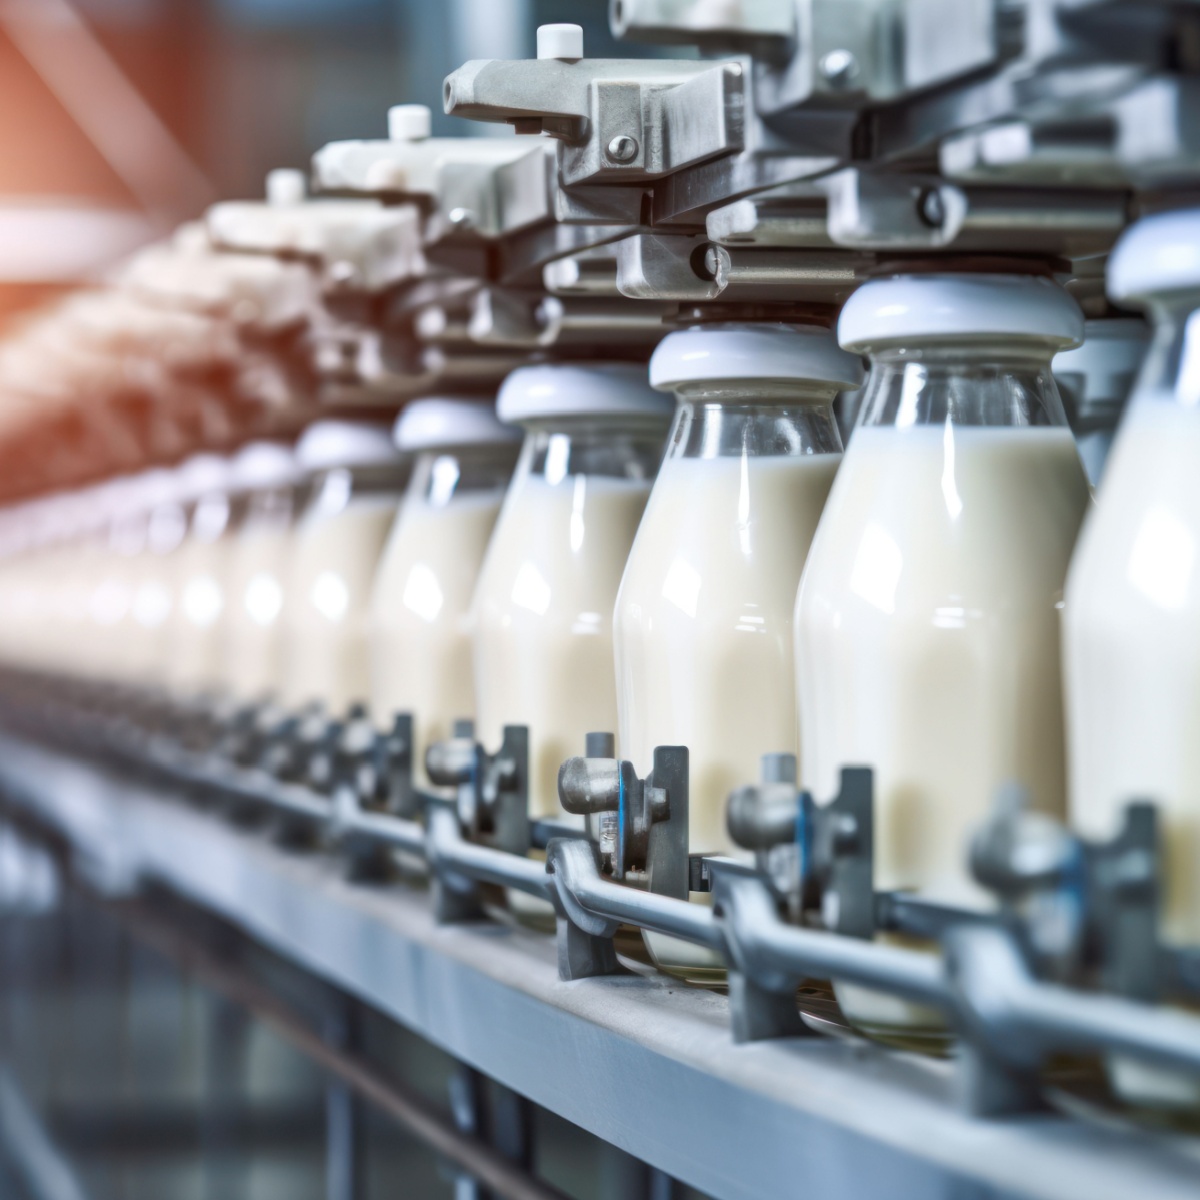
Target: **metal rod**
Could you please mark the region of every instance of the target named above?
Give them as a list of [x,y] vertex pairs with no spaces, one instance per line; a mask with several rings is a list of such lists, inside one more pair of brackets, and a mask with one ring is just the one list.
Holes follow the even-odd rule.
[[243,970],[219,959],[173,922],[151,912],[143,901],[105,902],[138,938],[174,962],[181,971],[194,977],[265,1022],[300,1051],[388,1115],[432,1149],[472,1175],[490,1191],[509,1200],[567,1200],[561,1191],[530,1176],[478,1139],[461,1133],[448,1121],[429,1111],[428,1103],[379,1071],[372,1063],[354,1053],[332,1047],[268,989]]
[[30,1107],[16,1079],[8,1068],[0,1068],[0,1144],[6,1158],[35,1200],[87,1200],[88,1195],[69,1164],[51,1140],[38,1116]]

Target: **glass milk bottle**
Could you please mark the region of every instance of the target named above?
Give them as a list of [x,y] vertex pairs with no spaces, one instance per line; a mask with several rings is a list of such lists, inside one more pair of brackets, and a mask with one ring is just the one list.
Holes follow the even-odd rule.
[[523,426],[527,434],[483,564],[473,603],[477,735],[487,748],[498,748],[505,724],[527,724],[530,738],[529,804],[531,817],[582,821],[563,814],[557,798],[557,771],[566,758],[583,753],[587,733],[616,729],[617,711],[613,657],[612,613],[622,572],[658,466],[672,406],[670,400],[649,388],[644,366],[610,364],[603,366],[547,365],[519,368],[505,380],[498,398],[499,419]]
[[1077,446],[1090,482],[1096,487],[1103,473],[1117,426],[1149,339],[1149,326],[1138,318],[1121,317],[1085,321],[1085,340],[1082,346],[1059,353],[1052,362],[1052,369],[1075,433]]
[[[651,384],[678,395],[678,405],[665,456],[625,569],[614,615],[620,757],[629,758],[641,776],[651,770],[656,745],[686,745],[690,753],[689,841],[692,854],[735,852],[725,828],[725,804],[732,789],[758,779],[762,754],[797,751],[792,615],[800,575],[814,531],[841,457],[842,445],[831,407],[836,393],[861,381],[860,359],[840,349],[832,331],[819,327],[727,324],[674,332],[661,342],[650,363]],[[645,938],[659,966],[687,970],[720,968],[719,960],[697,947],[655,934]]]
[[223,686],[232,697],[249,702],[278,698],[284,673],[284,602],[302,473],[292,448],[281,443],[265,441],[248,445],[233,458],[233,486],[242,498],[242,510],[229,551],[228,610],[224,625],[222,671]]
[[389,427],[370,421],[330,420],[311,425],[297,444],[297,460],[311,478],[311,497],[296,529],[285,601],[286,639],[283,701],[295,709],[319,702],[330,715],[341,716],[351,705],[367,702],[370,693],[367,627],[370,592],[377,565],[408,479],[408,464],[393,445]]
[[[984,906],[989,898],[969,876],[968,841],[1005,783],[1021,784],[1039,810],[1058,815],[1064,808],[1065,780],[1059,652],[1059,610],[1068,561],[1090,492],[1049,366],[1055,352],[1082,340],[1083,318],[1074,300],[1048,278],[944,273],[879,279],[852,294],[838,322],[841,345],[872,357],[863,411],[816,532],[796,602],[796,643],[803,782],[819,800],[834,796],[843,765],[867,765],[875,770],[875,886],[908,890],[950,905]],[[874,1031],[938,1029],[937,1015],[856,987],[838,985],[838,998],[853,1023]]]
[[403,508],[392,530],[375,579],[371,604],[371,713],[377,725],[386,730],[400,711],[414,716],[414,768],[418,781],[427,785],[424,760],[427,745],[451,737],[455,719],[475,716],[469,619],[471,601],[484,556],[517,455],[521,433],[497,419],[494,403],[474,399],[433,398],[411,402],[398,417],[393,435],[399,450],[416,457]]
[[[1165,858],[1161,929],[1167,943],[1192,947],[1200,941],[1200,469],[1200,345],[1196,312],[1200,307],[1200,209],[1143,219],[1123,236],[1109,264],[1109,291],[1118,303],[1146,308],[1153,319],[1155,334],[1071,565],[1064,618],[1064,657],[1070,761],[1070,820],[1086,837],[1108,840],[1118,831],[1126,804],[1149,799],[1158,805]],[[1194,1079],[1117,1060],[1113,1083],[1127,1098],[1160,1107],[1200,1106],[1200,1091]]]
[[179,550],[175,579],[176,595],[169,637],[167,678],[170,689],[179,696],[208,695],[219,689],[222,682],[222,647],[225,621],[227,617],[230,560],[233,538],[233,473],[231,460],[215,455],[201,453],[179,466],[179,497],[187,511],[187,533]]
[[114,567],[106,582],[112,585],[107,594],[112,603],[101,604],[102,622],[108,624],[111,654],[108,658],[115,678],[134,685],[156,688],[166,686],[172,614],[177,600],[178,553],[187,533],[187,512],[179,496],[180,478],[177,471],[152,469],[137,476],[130,491],[128,508],[113,524]]

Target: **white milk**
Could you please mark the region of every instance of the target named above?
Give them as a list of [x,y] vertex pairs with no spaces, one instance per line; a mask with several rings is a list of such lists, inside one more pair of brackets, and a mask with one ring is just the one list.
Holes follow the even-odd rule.
[[231,695],[249,702],[278,696],[283,683],[285,662],[284,609],[293,541],[290,510],[246,521],[237,532],[229,553],[228,615],[225,623],[223,681]]
[[[1163,887],[1160,929],[1167,942],[1194,946],[1200,936],[1200,607],[1200,411],[1168,398],[1145,397],[1132,403],[1109,458],[1099,499],[1084,527],[1068,579],[1064,632],[1064,664],[1067,699],[1071,825],[1085,837],[1108,841],[1119,830],[1125,806],[1132,800],[1153,800],[1162,819]],[[1130,1103],[1159,1108],[1190,1109],[1200,1105],[1200,1086],[1193,1076],[1114,1055],[1108,1064],[1114,1089]]]
[[763,753],[797,751],[792,620],[796,590],[812,536],[840,460],[840,454],[789,457],[669,458],[662,466],[626,567],[614,618],[617,679],[620,695],[619,752],[644,776],[652,767],[655,746],[687,744],[690,764],[689,831],[692,853],[736,853],[724,825],[728,793],[758,778]]
[[395,524],[380,563],[372,594],[370,626],[371,658],[371,712],[378,727],[389,728],[397,711],[414,713],[414,769],[419,782],[428,783],[424,763],[426,746],[452,736],[454,720],[474,715],[470,606],[483,559],[504,496],[501,489],[459,492],[440,505],[410,494]]
[[967,847],[1002,785],[1015,780],[1029,790],[1034,807],[1056,815],[1064,810],[1065,782],[1059,655],[1059,609],[1067,563],[1090,493],[1071,435],[1066,428],[859,427],[828,500],[799,590],[796,615],[803,782],[820,800],[835,796],[841,766],[867,763],[875,769],[875,863],[877,887],[915,889],[931,899],[966,905],[988,904],[987,894],[968,877]]
[[157,507],[150,516],[140,548],[134,551],[139,539],[135,523],[119,536],[118,561],[106,583],[111,584],[112,615],[120,613],[110,627],[111,664],[116,678],[143,686],[161,686],[166,682],[172,615],[177,598],[177,569],[180,549],[186,530],[186,517],[180,505],[168,504]]
[[320,700],[330,714],[342,715],[351,704],[367,701],[370,692],[367,627],[369,598],[374,574],[399,504],[396,495],[368,495],[348,498],[343,506],[332,512],[318,499],[297,525],[285,607],[287,627],[283,701],[293,708]]
[[1167,939],[1180,945],[1200,942],[1200,520],[1200,410],[1165,399],[1142,398],[1132,403],[1109,459],[1099,502],[1085,524],[1068,580],[1064,644],[1070,759],[1070,815],[1072,825],[1085,837],[1108,840],[1118,831],[1124,807],[1135,798],[1153,800],[1164,818],[1165,884],[1162,931]]
[[594,475],[568,475],[552,485],[544,476],[519,475],[509,490],[485,557],[474,602],[477,736],[489,750],[498,747],[505,724],[527,724],[530,732],[530,813],[533,818],[564,817],[557,796],[557,771],[566,758],[583,753],[586,733],[616,729],[617,711],[613,659],[612,614],[621,575],[651,488],[649,482]]
[[[1200,451],[1200,411],[1167,397],[1146,396],[1130,406],[1106,468],[1102,495],[1084,526],[1068,577],[1063,643],[1070,763],[1070,823],[1086,838],[1108,841],[1116,834],[1129,800],[1153,800],[1162,819],[1163,903],[1160,925],[1165,940],[1186,946],[1200,941],[1200,650],[1200,479],[1195,467]],[[1193,1108],[1200,1103],[1200,1089],[1194,1077],[1115,1056],[1109,1063],[1113,1086],[1129,1102],[1165,1108]]]
[[176,574],[176,594],[169,637],[168,683],[172,690],[182,695],[207,693],[219,688],[223,681],[223,648],[228,610],[231,566],[234,539],[230,524],[229,500],[222,496],[205,497],[196,506],[191,519],[189,535],[178,551]]

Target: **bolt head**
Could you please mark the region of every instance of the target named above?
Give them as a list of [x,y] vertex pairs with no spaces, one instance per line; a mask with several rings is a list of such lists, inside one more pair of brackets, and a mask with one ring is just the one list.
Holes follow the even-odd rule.
[[855,55],[847,49],[835,49],[826,52],[819,61],[818,68],[825,81],[836,86],[846,86],[858,75],[858,64]]
[[455,207],[448,213],[448,220],[453,227],[461,229],[470,229],[476,225],[476,216],[471,210],[464,207]]
[[615,162],[624,164],[632,162],[637,156],[640,148],[637,139],[629,135],[616,135],[608,144],[606,149],[608,158]]

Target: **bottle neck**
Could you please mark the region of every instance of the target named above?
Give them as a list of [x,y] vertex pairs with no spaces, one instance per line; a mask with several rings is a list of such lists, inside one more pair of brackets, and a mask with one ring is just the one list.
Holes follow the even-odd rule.
[[873,353],[858,425],[902,428],[946,424],[987,427],[1067,426],[1066,414],[1051,369],[1048,348],[1011,347],[1002,343],[960,344],[877,349]]
[[389,464],[335,468],[316,473],[311,482],[309,510],[326,517],[335,515],[343,510],[353,501],[364,501],[382,504],[398,502],[403,495],[409,479],[411,464],[403,459]]
[[555,486],[571,476],[595,476],[648,482],[653,480],[662,457],[665,429],[660,421],[579,420],[529,428],[522,447],[516,473],[520,477],[538,477]]
[[416,459],[406,495],[406,503],[417,503],[433,508],[444,507],[456,498],[474,494],[497,493],[504,489],[512,474],[518,451],[516,442],[484,447],[474,447],[421,453]]
[[680,399],[667,447],[666,459],[741,457],[792,457],[822,454],[841,454],[843,445],[832,409],[833,392],[829,391],[818,397],[795,397],[789,402],[763,402],[759,399],[698,397],[691,393]]

